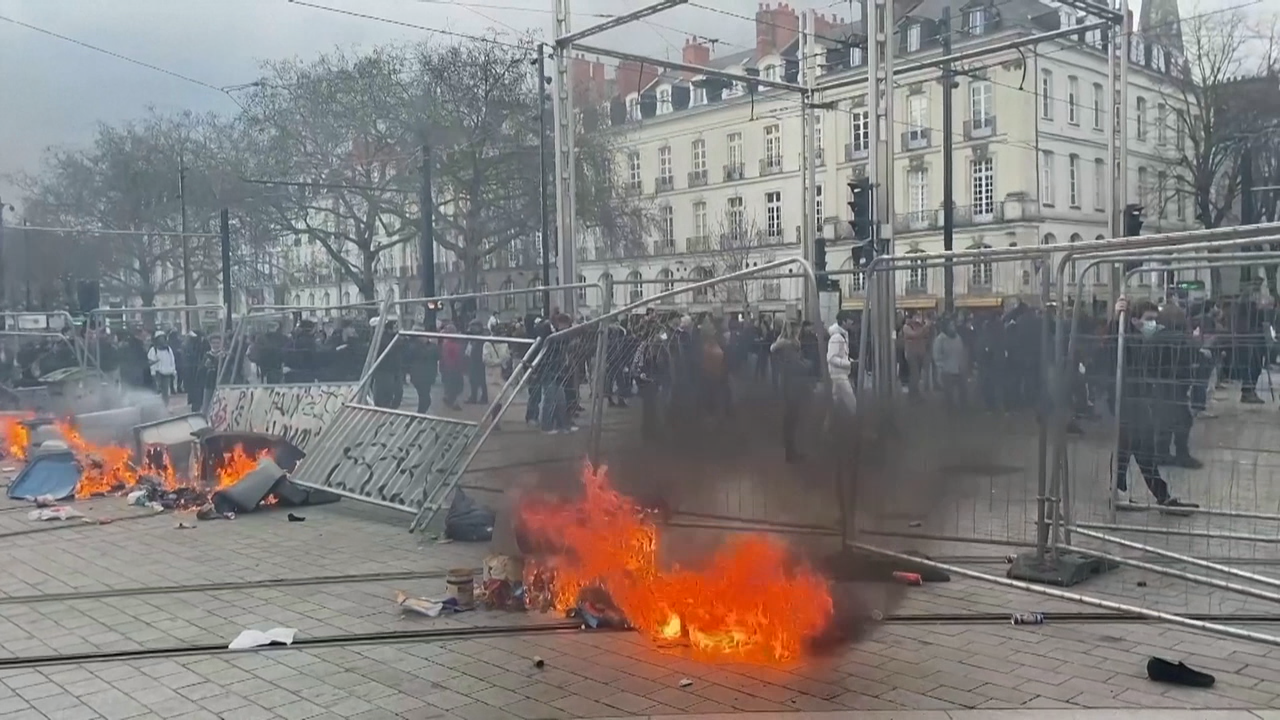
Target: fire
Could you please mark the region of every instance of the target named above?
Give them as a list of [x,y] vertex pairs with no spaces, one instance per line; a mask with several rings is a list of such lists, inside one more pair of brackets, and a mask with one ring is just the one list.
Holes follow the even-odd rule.
[[594,586],[604,589],[632,626],[658,639],[686,638],[699,653],[768,662],[790,661],[801,656],[807,640],[823,630],[834,613],[827,582],[810,568],[794,564],[784,545],[765,535],[744,535],[717,549],[704,569],[659,569],[657,528],[629,499],[609,487],[604,470],[594,471],[589,467],[584,470],[585,495],[575,503],[525,502],[520,511],[521,527],[531,541],[560,549],[540,567],[530,562],[529,572],[553,576],[553,605],[563,611],[577,606],[582,589]]
[[89,443],[69,422],[59,421],[54,424],[65,439],[68,446],[83,468],[82,476],[75,492],[76,500],[119,492],[136,484],[139,478],[139,472],[132,462],[130,449],[121,447]]
[[3,449],[8,457],[25,461],[27,457],[27,450],[30,439],[30,430],[21,422],[26,418],[15,418],[8,415],[0,419],[0,434],[3,438]]
[[222,459],[217,468],[213,489],[219,489],[231,486],[255,469],[261,459],[270,455],[270,451],[265,449],[252,454],[246,453],[243,448],[238,445],[231,450],[223,453]]

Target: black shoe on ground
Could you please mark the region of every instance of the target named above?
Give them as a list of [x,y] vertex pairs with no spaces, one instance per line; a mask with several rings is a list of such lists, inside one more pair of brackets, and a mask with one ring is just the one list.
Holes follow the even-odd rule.
[[1194,510],[1200,507],[1198,504],[1185,502],[1181,501],[1176,498],[1171,497],[1158,504],[1157,510],[1162,513],[1170,515],[1189,516],[1194,514]]
[[1265,404],[1265,401],[1255,393],[1248,393],[1246,394],[1242,394],[1240,402],[1243,404]]
[[1173,684],[1190,687],[1205,688],[1212,687],[1217,679],[1212,675],[1192,669],[1181,662],[1175,663],[1160,658],[1152,657],[1149,661],[1147,667],[1148,676],[1152,681]]

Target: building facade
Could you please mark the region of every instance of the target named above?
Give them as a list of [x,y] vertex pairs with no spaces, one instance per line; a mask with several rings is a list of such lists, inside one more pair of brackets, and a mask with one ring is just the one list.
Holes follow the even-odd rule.
[[[809,221],[826,241],[828,269],[840,270],[844,307],[857,308],[865,301],[866,279],[857,271],[856,246],[848,230],[850,182],[867,174],[870,114],[864,85],[819,93],[814,135],[817,176],[813,207],[803,205],[801,109],[796,94],[674,73],[641,77],[625,65],[619,67],[614,117],[623,141],[617,168],[634,192],[652,196],[659,222],[645,256],[601,257],[594,247],[580,248],[580,279],[613,281],[615,306],[676,285],[801,254],[800,224]],[[1108,237],[1106,114],[1114,105],[1107,96],[1106,32],[1082,32],[1076,36],[987,57],[958,69],[952,93],[954,248],[1056,245]],[[1129,103],[1118,115],[1128,124],[1128,175],[1119,208],[1130,202],[1145,206],[1146,233],[1191,228],[1190,199],[1177,191],[1178,149],[1186,140],[1169,85],[1180,80],[1181,52],[1134,37],[1131,51]],[[896,73],[893,127],[880,136],[895,145],[895,216],[879,220],[893,225],[895,254],[942,251],[942,87],[938,69]],[[762,5],[757,15],[757,47],[716,57],[694,40],[684,47],[684,62],[750,75],[794,81],[798,75],[798,17],[791,7]],[[968,3],[952,14],[954,52],[1093,20],[1040,0]],[[957,306],[1000,306],[1011,299],[1038,295],[1041,266],[1027,261],[955,269]],[[826,52],[818,70],[817,87],[867,73],[862,24],[817,16],[814,41]],[[939,37],[940,1],[898,2],[897,66],[942,55]],[[711,298],[711,303],[765,310],[796,306],[804,291],[798,279],[756,282],[736,297]],[[897,273],[898,293],[904,307],[938,307],[942,297],[942,270],[920,268]],[[1110,273],[1099,271],[1087,279],[1085,295],[1105,295]]]

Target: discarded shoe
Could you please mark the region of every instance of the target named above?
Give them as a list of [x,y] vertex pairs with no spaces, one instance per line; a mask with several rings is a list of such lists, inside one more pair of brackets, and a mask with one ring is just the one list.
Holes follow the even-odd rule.
[[1217,679],[1212,675],[1195,670],[1180,662],[1176,663],[1153,656],[1149,661],[1147,667],[1148,677],[1153,681],[1191,687],[1205,688],[1212,687]]
[[287,522],[303,522],[307,519],[305,517],[297,515],[293,513],[288,513],[287,518]]

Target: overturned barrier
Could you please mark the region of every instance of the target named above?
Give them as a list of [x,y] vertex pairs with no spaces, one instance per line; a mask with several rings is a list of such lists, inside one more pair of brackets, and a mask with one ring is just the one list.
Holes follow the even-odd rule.
[[316,440],[337,417],[346,402],[354,396],[358,383],[316,383],[289,385],[238,385],[220,386],[214,390],[207,415],[209,428],[217,432],[235,431],[278,436],[308,453],[316,444]]

